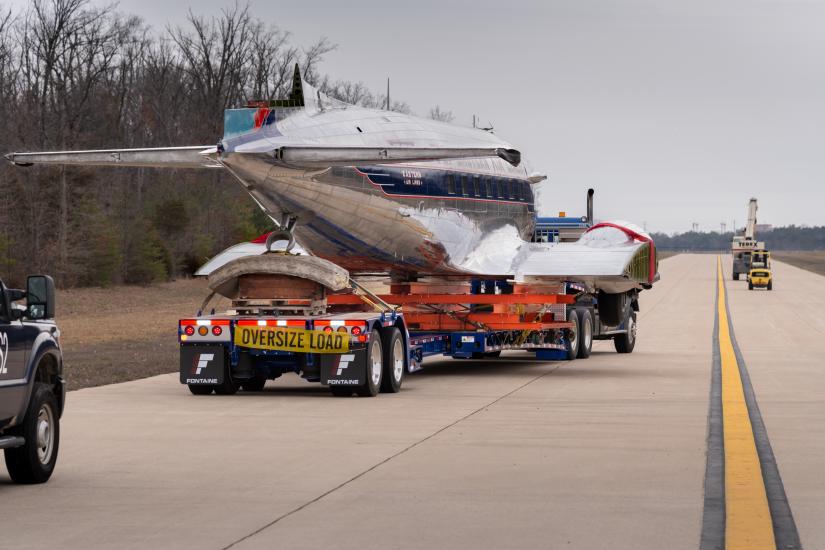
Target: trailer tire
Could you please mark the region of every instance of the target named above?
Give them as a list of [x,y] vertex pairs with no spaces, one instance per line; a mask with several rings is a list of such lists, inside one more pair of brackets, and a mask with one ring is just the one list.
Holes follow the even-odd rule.
[[631,310],[628,310],[628,314],[625,321],[626,333],[618,335],[614,337],[614,346],[618,354],[619,353],[631,353],[635,347],[637,326],[636,323],[636,313]]
[[591,354],[593,341],[593,334],[594,330],[593,317],[589,309],[583,308],[577,310],[579,321],[579,348],[577,358],[587,359]]
[[214,390],[214,386],[210,385],[190,384],[188,386],[189,391],[194,395],[211,395]]
[[383,356],[383,371],[380,389],[381,393],[396,393],[400,391],[404,376],[407,361],[405,357],[406,351],[403,338],[399,329],[394,327],[392,329],[383,331],[382,336]]
[[733,279],[734,281],[738,281],[739,279],[739,273],[735,272],[733,274]]
[[377,329],[373,329],[367,349],[366,379],[364,384],[359,386],[355,387],[355,392],[362,397],[374,397],[379,393],[382,383],[384,364],[384,357],[381,334]]
[[20,447],[5,449],[5,461],[9,475],[14,482],[24,484],[45,483],[52,475],[57,459],[60,438],[59,411],[57,400],[51,387],[44,383],[35,383],[31,397],[22,423],[11,430],[12,434],[22,436],[26,443]]
[[575,309],[570,309],[567,317],[567,321],[573,323],[574,327],[567,330],[566,359],[569,360],[575,360],[579,351],[580,341],[579,318]]
[[230,367],[228,357],[225,357],[224,375],[224,379],[222,383],[213,386],[214,390],[217,395],[232,395],[236,394],[240,387],[240,385],[232,376]]
[[330,389],[333,396],[338,397],[351,397],[354,391],[353,386],[330,386]]
[[265,386],[267,379],[265,376],[258,375],[250,379],[245,380],[240,383],[241,389],[245,392],[259,392],[263,390]]

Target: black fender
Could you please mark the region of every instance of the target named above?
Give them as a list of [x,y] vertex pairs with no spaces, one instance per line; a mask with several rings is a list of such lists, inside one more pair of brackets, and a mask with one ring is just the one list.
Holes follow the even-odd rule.
[[[58,415],[62,416],[65,403],[65,381],[63,375],[63,362],[62,353],[55,337],[51,332],[41,332],[35,340],[27,360],[26,371],[27,389],[22,411],[18,413],[18,418],[24,414],[36,382],[40,381],[53,384],[54,393],[58,403]],[[36,372],[38,368],[45,360],[51,361],[50,372],[44,374]],[[39,375],[41,379],[37,380]]]

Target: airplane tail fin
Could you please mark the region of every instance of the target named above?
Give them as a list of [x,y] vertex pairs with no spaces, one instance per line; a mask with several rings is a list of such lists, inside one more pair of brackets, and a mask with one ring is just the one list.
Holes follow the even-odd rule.
[[285,109],[305,108],[303,84],[298,63],[296,62],[293,73],[292,88],[287,98],[270,100],[250,100],[244,108],[228,109],[224,111],[224,138],[228,138],[260,131],[271,126],[274,130],[274,124],[278,119],[278,111]]

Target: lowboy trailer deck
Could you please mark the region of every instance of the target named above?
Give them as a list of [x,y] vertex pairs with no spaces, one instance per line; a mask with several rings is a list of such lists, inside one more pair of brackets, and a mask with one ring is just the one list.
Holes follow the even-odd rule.
[[636,341],[635,312],[639,309],[635,294],[615,295],[588,294],[583,288],[568,283],[530,287],[502,281],[424,281],[391,283],[387,294],[375,293],[330,262],[309,256],[270,253],[262,256],[235,260],[209,276],[210,288],[233,301],[224,315],[200,315],[180,321],[178,330],[181,353],[180,380],[194,395],[219,394],[261,390],[267,381],[292,372],[311,382],[321,382],[336,396],[374,396],[381,392],[394,393],[400,391],[405,375],[421,369],[425,358],[438,355],[462,359],[496,358],[505,350],[533,351],[538,359],[567,360],[589,357],[593,339],[614,339],[617,352],[630,353]]

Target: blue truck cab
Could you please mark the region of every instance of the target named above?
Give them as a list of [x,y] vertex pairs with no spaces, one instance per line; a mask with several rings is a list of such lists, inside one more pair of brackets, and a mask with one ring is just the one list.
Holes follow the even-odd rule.
[[[18,483],[43,483],[49,479],[56,464],[60,433],[59,422],[65,403],[65,387],[59,329],[54,321],[55,301],[55,287],[52,278],[44,275],[28,276],[26,290],[10,289],[0,280],[0,449],[4,449],[5,461],[11,479]],[[26,305],[18,304],[25,299]]]

